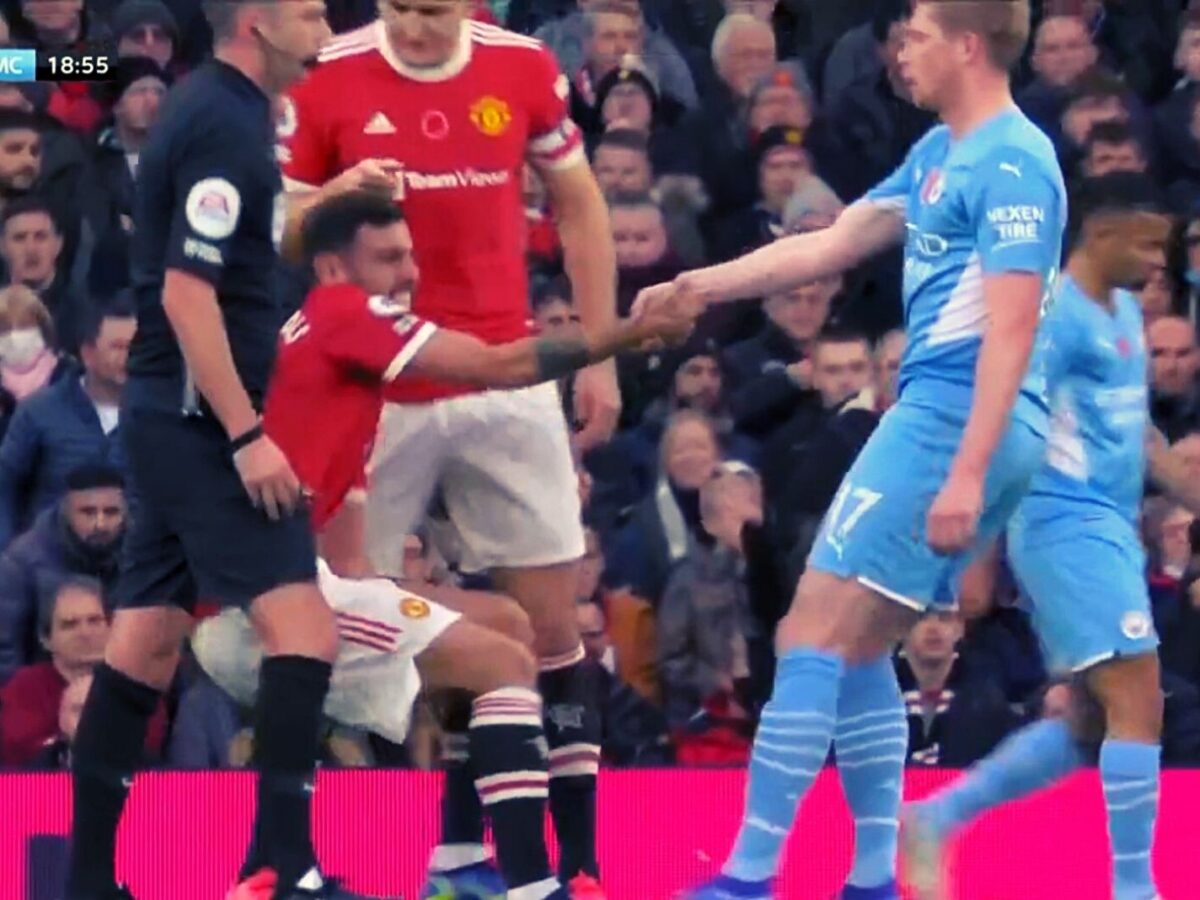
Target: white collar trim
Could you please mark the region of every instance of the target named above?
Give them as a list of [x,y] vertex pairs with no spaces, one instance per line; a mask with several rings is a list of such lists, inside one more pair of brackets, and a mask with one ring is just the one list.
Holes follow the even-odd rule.
[[380,19],[376,23],[378,45],[382,56],[395,71],[406,78],[422,82],[439,82],[449,80],[462,72],[471,60],[473,43],[470,19],[464,19],[457,48],[446,62],[437,67],[414,67],[404,63],[394,51],[387,34],[385,23]]

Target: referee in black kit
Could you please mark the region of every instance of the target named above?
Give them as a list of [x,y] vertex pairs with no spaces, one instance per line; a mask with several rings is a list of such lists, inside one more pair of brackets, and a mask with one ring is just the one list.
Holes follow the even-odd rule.
[[282,227],[282,183],[275,159],[273,99],[304,74],[329,34],[323,0],[220,0],[206,5],[215,40],[215,57],[174,89],[139,161],[132,258],[139,327],[130,355],[122,421],[133,517],[122,563],[111,636],[78,726],[73,755],[73,847],[66,900],[106,900],[133,896],[115,881],[114,851],[118,822],[143,748],[149,720],[172,677],[197,598],[244,606],[258,629],[269,656],[262,665],[254,738],[259,808],[250,853],[231,897],[355,898],[321,876],[310,837],[310,806],[322,713],[337,645],[336,623],[316,584],[315,549],[297,478],[280,450],[262,433],[258,412],[267,384],[282,314],[271,287]]

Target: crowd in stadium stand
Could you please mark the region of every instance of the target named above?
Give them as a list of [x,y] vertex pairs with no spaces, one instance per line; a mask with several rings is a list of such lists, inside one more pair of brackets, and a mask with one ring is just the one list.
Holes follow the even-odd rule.
[[[576,604],[585,646],[607,679],[604,755],[610,765],[742,765],[773,674],[772,635],[841,476],[892,400],[903,345],[899,250],[847,275],[707,312],[685,347],[619,360],[623,408],[619,434],[578,460],[589,538]],[[0,767],[64,768],[93,665],[102,658],[121,538],[128,518],[118,434],[126,352],[137,325],[128,294],[132,198],[139,154],[169,87],[205,58],[210,43],[200,0],[6,0],[0,4],[0,46],[111,49],[121,62],[106,84],[0,83]],[[907,0],[480,0],[477,15],[538,37],[553,49],[570,82],[572,110],[609,203],[618,263],[618,305],[627,314],[638,290],[705,263],[730,259],[786,234],[820,228],[895,167],[933,120],[908,101],[896,64]],[[1044,0],[1018,82],[1017,103],[1054,140],[1067,179],[1125,169],[1152,172],[1179,218],[1169,251],[1141,294],[1150,354],[1152,419],[1200,479],[1200,354],[1196,328],[1200,290],[1200,6],[1180,0]],[[963,600],[991,600],[981,617],[946,611],[925,615],[895,654],[910,723],[909,762],[916,766],[968,766],[1024,720],[1062,712],[1065,686],[1046,673],[1017,588],[1002,566],[963,581]],[[1200,522],[1148,489],[1142,517],[1155,621],[1163,640],[1166,765],[1200,765]],[[251,752],[246,714],[193,666],[185,665],[146,742],[147,764],[181,768],[244,766]],[[552,221],[535,176],[526,173],[531,322],[544,334],[578,329]],[[438,737],[429,717],[420,717],[408,746],[329,726],[328,765],[432,765]],[[406,574],[416,583],[461,580],[434,517],[405,543]],[[372,19],[375,0],[327,0],[331,23],[342,32]],[[280,267],[279,290],[290,308],[304,297],[305,274]]]

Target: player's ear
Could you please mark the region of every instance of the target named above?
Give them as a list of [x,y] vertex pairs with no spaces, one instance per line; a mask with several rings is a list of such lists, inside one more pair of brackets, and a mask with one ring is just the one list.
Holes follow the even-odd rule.
[[337,253],[326,252],[317,254],[312,258],[312,266],[314,274],[319,284],[328,284],[341,282],[346,280],[346,268],[341,258]]

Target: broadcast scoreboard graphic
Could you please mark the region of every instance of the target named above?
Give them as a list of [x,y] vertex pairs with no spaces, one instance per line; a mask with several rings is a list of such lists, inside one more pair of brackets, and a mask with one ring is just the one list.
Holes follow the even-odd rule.
[[110,80],[115,76],[117,65],[116,54],[102,51],[68,51],[58,52],[21,48],[0,48],[0,83],[51,82],[89,82]]

